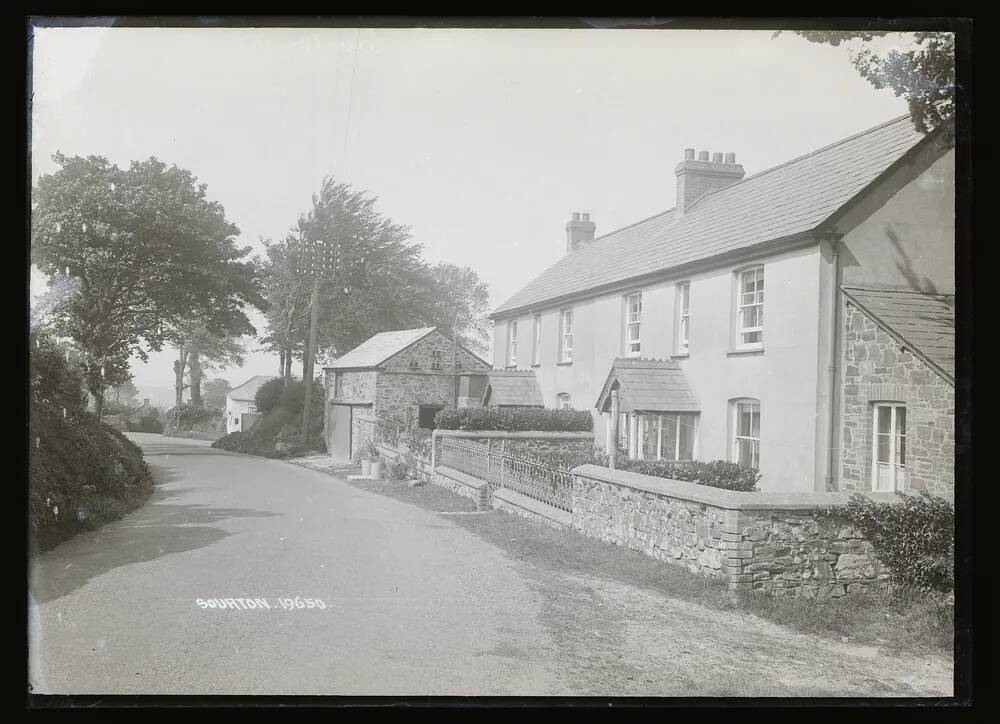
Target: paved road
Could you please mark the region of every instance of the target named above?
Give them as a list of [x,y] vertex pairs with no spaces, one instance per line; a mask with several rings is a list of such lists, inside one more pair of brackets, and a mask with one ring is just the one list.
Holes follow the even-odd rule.
[[[871,647],[849,646],[794,632],[753,617],[709,609],[623,584],[519,561],[445,516],[358,488],[323,473],[283,463],[214,450],[205,442],[135,434],[159,480],[152,501],[123,520],[74,538],[35,560],[32,571],[32,683],[38,693],[441,695],[697,695],[950,696],[950,661],[888,657]],[[202,609],[197,599],[265,598],[270,609]],[[323,600],[325,608],[282,610],[279,599],[298,596]]]
[[[52,693],[273,694],[507,694],[527,691],[548,692],[553,684],[543,654],[535,664],[490,653],[502,643],[535,652],[546,641],[533,613],[538,604],[528,586],[501,552],[432,512],[360,490],[327,475],[281,462],[220,452],[199,441],[135,434],[160,482],[151,502],[125,519],[73,539],[38,559],[33,578],[38,644],[31,662],[35,691]],[[267,598],[270,610],[201,609],[197,598]],[[281,610],[277,599],[297,596],[321,599],[327,608]]]

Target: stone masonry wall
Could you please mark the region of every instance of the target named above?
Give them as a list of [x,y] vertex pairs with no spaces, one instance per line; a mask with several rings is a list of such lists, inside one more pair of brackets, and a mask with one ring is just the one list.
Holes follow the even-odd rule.
[[454,394],[454,384],[452,375],[379,372],[376,388],[375,412],[379,416],[396,416],[404,422],[408,417],[412,424],[416,424],[420,405],[451,405]]
[[950,496],[954,490],[954,425],[955,391],[954,386],[886,332],[854,305],[845,302],[845,325],[841,491],[871,491],[873,402],[899,402],[906,404],[906,488]]
[[835,597],[869,588],[884,588],[889,576],[860,532],[847,522],[820,512],[825,507],[847,504],[848,494],[786,494],[740,493],[586,465],[575,470],[572,511],[572,527],[587,536],[636,550],[658,560],[684,565],[687,569],[726,580],[730,587],[760,591],[773,596]]
[[[424,373],[448,375],[449,382],[453,384],[454,377],[453,362],[455,352],[452,341],[438,332],[434,332],[386,362],[380,369],[390,372],[409,372],[418,371]],[[458,373],[476,370],[489,371],[490,365],[459,346],[457,353]],[[417,364],[415,369],[411,364]]]

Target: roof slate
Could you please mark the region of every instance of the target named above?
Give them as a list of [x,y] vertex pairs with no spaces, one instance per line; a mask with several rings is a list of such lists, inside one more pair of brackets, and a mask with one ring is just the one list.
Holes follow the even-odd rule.
[[923,138],[906,115],[750,177],[699,199],[682,217],[675,219],[674,208],[603,236],[559,260],[495,310],[496,315],[687,264],[770,241],[805,233],[817,228]]
[[954,295],[938,294],[907,290],[862,288],[844,286],[843,291],[865,312],[890,329],[902,341],[936,365],[953,381],[955,374],[955,355],[954,344],[955,326]]
[[491,405],[544,406],[544,401],[534,371],[513,371],[493,370],[488,373],[488,381],[483,393],[483,400],[488,398]]
[[608,410],[611,390],[615,381],[619,383],[619,406],[621,412],[642,411],[669,412],[700,412],[700,406],[679,364],[675,361],[620,358],[615,360],[596,405],[602,412]]
[[257,390],[266,382],[277,378],[274,376],[259,375],[251,378],[235,388],[227,392],[227,397],[236,400],[244,401],[249,400],[254,400]]
[[394,355],[434,331],[435,327],[413,329],[382,332],[378,333],[345,354],[325,369],[367,368],[377,367]]

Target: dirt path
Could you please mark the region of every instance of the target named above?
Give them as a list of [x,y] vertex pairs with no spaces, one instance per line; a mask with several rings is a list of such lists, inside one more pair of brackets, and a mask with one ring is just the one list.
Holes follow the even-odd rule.
[[869,646],[843,644],[813,635],[797,633],[754,616],[716,610],[613,581],[561,574],[522,563],[545,600],[543,622],[558,643],[561,660],[567,664],[572,695],[643,696],[816,696],[831,697],[850,696],[901,697],[952,696],[952,661],[941,656],[899,658]]

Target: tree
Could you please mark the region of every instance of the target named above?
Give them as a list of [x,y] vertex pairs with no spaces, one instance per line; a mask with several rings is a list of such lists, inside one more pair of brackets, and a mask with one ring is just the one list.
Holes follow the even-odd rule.
[[310,289],[308,281],[296,271],[293,253],[294,241],[291,236],[280,243],[265,241],[267,260],[263,275],[264,292],[269,304],[266,314],[268,332],[261,339],[266,350],[277,352],[279,356],[279,374],[286,388],[291,380],[291,365],[293,357],[301,358],[308,329]]
[[[864,46],[848,50],[851,61],[862,77],[878,89],[891,88],[897,96],[906,97],[911,117],[917,130],[924,133],[940,128],[943,140],[953,144],[955,131],[955,63],[954,34],[941,32],[915,32],[912,49],[903,51],[892,49],[882,52]],[[868,42],[877,37],[888,35],[889,31],[795,31],[798,35],[812,42],[836,46],[854,41]]]
[[204,382],[203,396],[204,402],[206,407],[219,408],[226,408],[226,395],[232,388],[230,384],[227,380],[220,378],[213,378]]
[[458,343],[476,351],[485,352],[489,345],[490,328],[487,316],[489,309],[489,289],[472,268],[442,263],[428,268],[425,277],[425,295],[421,303],[424,325],[438,327],[447,337],[456,334]]
[[[201,388],[205,370],[216,369],[235,365],[241,367],[246,353],[245,347],[237,337],[213,332],[206,323],[196,318],[189,318],[176,325],[172,333],[172,340],[178,351],[178,356],[174,363],[175,387],[175,408],[179,408],[183,401],[183,389],[190,388],[190,400],[193,405],[202,406]],[[187,371],[189,383],[185,384],[185,371]]]
[[127,405],[140,393],[131,380],[127,380],[113,388],[113,391],[116,403]]
[[75,280],[77,286],[50,311],[56,333],[71,338],[81,354],[86,387],[95,400],[96,415],[100,416],[103,390],[129,379],[129,358],[133,355],[147,361],[149,351],[161,350],[175,325],[195,313],[213,333],[255,332],[244,311],[247,304],[263,306],[255,263],[245,260],[251,249],[236,247],[237,227],[226,219],[223,206],[206,198],[205,184],[199,184],[189,171],[166,165],[154,158],[134,162],[125,170],[100,157],[67,157],[58,152],[53,158],[59,169],[41,177],[32,193],[31,261],[52,279],[62,276]]

